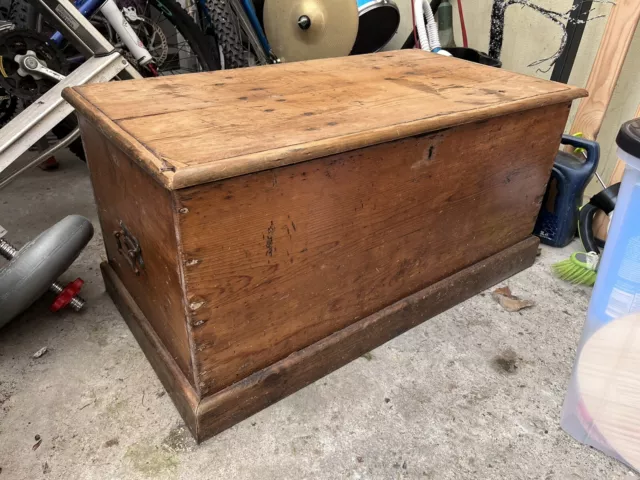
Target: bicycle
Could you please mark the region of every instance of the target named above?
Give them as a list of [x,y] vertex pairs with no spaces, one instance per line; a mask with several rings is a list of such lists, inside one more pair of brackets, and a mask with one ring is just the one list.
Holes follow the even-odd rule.
[[[20,99],[28,107],[94,53],[86,44],[100,45],[104,52],[117,50],[144,76],[151,76],[219,69],[220,65],[215,44],[211,38],[203,34],[188,13],[174,0],[121,0],[125,4],[121,10],[114,0],[79,0],[75,2],[79,14],[90,20],[100,33],[88,35],[86,31],[84,40],[79,38],[75,29],[63,24],[66,20],[73,28],[78,22],[68,15],[64,18],[58,14],[63,3],[59,0],[38,0],[37,5],[21,0],[1,0],[4,5],[5,24],[4,32],[0,33],[0,89],[0,119],[5,125],[16,111],[16,99]],[[52,131],[60,140],[65,138],[77,127],[75,117],[71,115],[53,127]],[[80,158],[85,158],[80,139],[69,144],[70,150]],[[39,71],[29,71],[23,63],[28,56],[41,63]],[[6,29],[7,21],[13,26]],[[96,41],[98,35],[103,38]]]
[[[10,95],[22,100],[27,108],[0,130],[0,174],[5,174],[23,153],[50,130],[62,141],[47,151],[48,155],[66,145],[80,158],[85,157],[72,110],[59,96],[64,85],[76,85],[94,81],[107,81],[115,77],[130,78],[216,69],[220,66],[212,40],[199,30],[192,18],[173,0],[135,0],[120,10],[114,1],[81,0],[76,3],[80,10],[64,0],[39,0],[29,3],[22,0],[0,0],[9,7],[4,11],[12,28],[6,29],[7,20],[0,25],[0,55],[3,61],[0,76],[0,86]],[[155,24],[150,34],[143,37],[151,48],[147,48],[136,32]],[[21,172],[39,160],[30,161],[21,160],[17,172]],[[18,173],[11,172],[8,179],[0,179],[0,188]],[[157,8],[153,17],[141,15]]]
[[[129,60],[140,69],[143,75],[156,75],[155,70],[145,71],[144,67],[155,66],[159,73],[183,72],[220,69],[220,64],[217,55],[217,48],[207,36],[203,35],[193,20],[176,0],[77,0],[73,3],[81,14],[92,21],[115,48],[123,49]],[[60,0],[46,0],[35,6],[25,6],[25,0],[8,0],[10,3],[9,14],[14,10],[23,11],[21,15],[11,18],[18,28],[36,29],[42,33],[48,33],[53,44],[63,50],[69,49],[69,43],[62,34],[47,24],[48,17]],[[190,62],[193,58],[198,62]]]

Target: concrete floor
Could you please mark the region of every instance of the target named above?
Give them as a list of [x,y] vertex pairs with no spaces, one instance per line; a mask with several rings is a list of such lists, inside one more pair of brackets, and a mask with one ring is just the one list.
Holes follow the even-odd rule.
[[[97,266],[104,256],[99,231],[65,278],[84,277],[88,308],[82,313],[48,313],[49,296],[0,332],[0,479],[281,479],[394,478],[471,479],[607,479],[636,478],[625,466],[571,439],[559,428],[559,415],[591,289],[570,286],[551,277],[548,266],[570,252],[544,248],[536,266],[505,282],[516,295],[535,301],[535,307],[518,313],[506,313],[485,292],[414,329],[203,444],[196,446],[151,368],[106,293]],[[7,228],[14,243],[21,245],[70,212],[85,215],[98,226],[92,195],[84,164],[66,158],[59,172],[31,171],[0,192],[0,222]],[[45,345],[49,352],[37,360],[31,355]],[[504,359],[515,358],[517,368],[504,369]],[[34,451],[36,434],[43,439]]]

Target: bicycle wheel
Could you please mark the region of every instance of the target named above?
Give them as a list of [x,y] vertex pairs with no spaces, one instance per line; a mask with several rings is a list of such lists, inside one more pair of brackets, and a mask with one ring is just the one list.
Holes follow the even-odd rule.
[[[176,0],[119,0],[118,5],[124,7],[134,7],[139,14],[141,20],[129,19],[130,23],[155,60],[157,70],[160,75],[205,71],[220,70],[221,66],[217,46],[212,43],[212,39],[203,33],[192,18],[181,6]],[[143,75],[148,76],[148,72],[139,69]],[[135,60],[128,58],[132,63],[135,67]]]
[[210,13],[216,38],[223,54],[224,60],[224,68],[226,69],[246,67],[248,63],[238,21],[230,6],[226,0],[207,0],[207,7]]

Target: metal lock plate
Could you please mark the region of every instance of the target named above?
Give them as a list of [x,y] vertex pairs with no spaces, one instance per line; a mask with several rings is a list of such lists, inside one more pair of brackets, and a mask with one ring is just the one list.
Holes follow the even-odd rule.
[[118,221],[121,229],[114,232],[114,235],[116,239],[118,250],[125,258],[136,275],[140,275],[140,271],[144,269],[144,261],[139,243],[135,236],[133,236],[123,221]]

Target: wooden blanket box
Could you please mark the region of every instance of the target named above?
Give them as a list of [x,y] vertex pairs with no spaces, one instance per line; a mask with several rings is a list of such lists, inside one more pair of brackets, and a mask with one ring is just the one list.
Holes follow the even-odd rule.
[[538,242],[531,234],[573,99],[586,95],[581,89],[416,50],[406,50],[368,55],[66,88],[63,96],[77,109],[108,260],[101,267],[109,293],[197,441],[216,434],[400,334],[534,263]]

